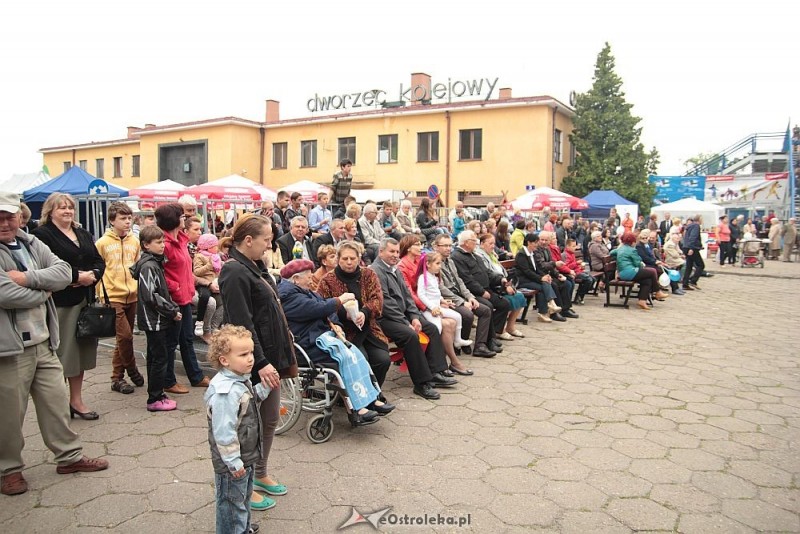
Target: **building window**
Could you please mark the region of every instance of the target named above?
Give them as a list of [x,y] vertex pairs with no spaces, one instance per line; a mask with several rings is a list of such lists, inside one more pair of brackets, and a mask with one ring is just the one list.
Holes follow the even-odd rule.
[[389,135],[379,135],[379,142],[378,163],[397,163],[398,157],[398,134],[391,134]]
[[459,130],[460,137],[459,160],[480,160],[482,157],[482,129],[471,129],[469,130]]
[[113,157],[113,177],[118,178],[122,177],[122,157]]
[[356,137],[348,137],[346,138],[339,138],[338,143],[339,161],[346,159],[351,160],[354,166],[356,163]]
[[427,197],[427,190],[425,190],[419,191],[419,190],[415,192],[415,196],[418,197]]
[[132,158],[132,167],[131,176],[134,177],[139,177],[140,175],[140,155],[133,155]]
[[554,157],[555,161],[560,163],[563,162],[562,145],[562,131],[555,128],[554,133]]
[[79,160],[79,168],[84,171],[87,171],[87,160]]
[[100,179],[104,179],[104,160],[103,158],[100,158],[96,159],[96,169],[95,176]]
[[66,161],[64,162],[63,163],[63,172],[67,172],[71,167],[71,162],[67,161]]
[[317,140],[308,140],[306,141],[301,141],[301,167],[317,167]]
[[287,143],[285,142],[283,143],[273,143],[273,162],[272,169],[287,169]]
[[439,136],[439,132],[423,132],[418,134],[418,162],[425,162],[438,161]]
[[569,154],[570,161],[569,165],[574,167],[576,162],[576,152],[575,145],[570,139],[569,144],[570,156]]
[[467,198],[473,196],[481,196],[483,192],[479,191],[459,191],[457,194],[457,200],[459,201],[463,201]]

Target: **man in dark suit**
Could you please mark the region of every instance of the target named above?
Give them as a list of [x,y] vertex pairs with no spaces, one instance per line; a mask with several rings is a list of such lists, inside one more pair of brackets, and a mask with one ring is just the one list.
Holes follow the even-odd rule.
[[345,236],[344,221],[340,219],[334,219],[330,224],[330,232],[322,234],[312,241],[312,259],[318,268],[320,264],[317,254],[320,247],[327,244],[335,247],[343,240]]
[[530,233],[524,237],[524,247],[520,249],[515,258],[515,264],[518,283],[517,288],[532,289],[537,290],[536,300],[538,312],[538,321],[548,323],[553,320],[564,321],[565,319],[558,314],[561,308],[557,303],[558,298],[557,294],[558,288],[552,274],[544,269],[542,262],[537,262],[535,256],[539,246],[539,235]]
[[473,253],[477,245],[478,240],[474,232],[466,230],[460,233],[458,237],[459,246],[451,253],[451,259],[455,265],[459,276],[472,295],[481,303],[493,310],[492,318],[493,330],[490,334],[487,345],[490,350],[496,352],[502,348],[502,344],[494,338],[494,334],[499,334],[504,331],[510,308],[509,302],[491,289],[500,286],[502,277],[493,271],[488,271],[481,260],[476,257]]
[[[564,264],[562,260],[553,258],[550,251],[550,240],[553,236],[553,232],[540,232],[539,236],[540,240],[540,244],[533,254],[533,258],[541,272],[548,274],[555,286],[557,299],[556,300],[558,306],[562,308],[561,313],[550,313],[550,319],[558,321],[565,321],[565,317],[576,318],[579,316],[571,311],[571,300],[572,286],[569,284],[566,276],[558,271],[558,263]],[[547,242],[543,239],[542,235],[547,236]]]
[[[442,341],[439,332],[435,325],[425,320],[416,306],[409,290],[396,268],[399,258],[399,243],[390,237],[380,242],[378,259],[370,266],[379,278],[384,298],[383,312],[379,324],[384,333],[402,349],[414,387],[412,392],[424,398],[434,400],[441,397],[434,387],[455,385],[457,381],[441,374],[447,367]],[[425,332],[429,339],[427,351],[423,352],[419,339],[419,331]]]
[[669,212],[665,212],[664,216],[664,220],[660,222],[658,232],[663,244],[669,236],[669,231],[672,225],[671,216]]
[[[311,239],[307,236],[308,230],[308,222],[304,216],[298,216],[291,220],[289,232],[286,233],[277,240],[277,242],[283,260],[286,265],[293,259],[303,259],[312,260],[312,256]],[[301,245],[297,248],[299,257],[295,257],[294,251],[297,242]]]

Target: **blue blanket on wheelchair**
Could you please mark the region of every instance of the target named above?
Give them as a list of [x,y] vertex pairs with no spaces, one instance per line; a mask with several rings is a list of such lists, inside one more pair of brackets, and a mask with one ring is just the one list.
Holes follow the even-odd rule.
[[339,364],[339,372],[342,378],[349,397],[355,411],[366,407],[378,398],[378,390],[374,387],[371,377],[371,370],[368,363],[358,348],[354,345],[344,343],[332,332],[326,332],[318,337],[316,343],[321,350],[329,354]]

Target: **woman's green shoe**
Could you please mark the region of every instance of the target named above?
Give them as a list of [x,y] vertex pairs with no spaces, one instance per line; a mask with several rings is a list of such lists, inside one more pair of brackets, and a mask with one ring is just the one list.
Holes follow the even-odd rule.
[[282,484],[268,485],[264,483],[259,481],[258,479],[254,479],[254,489],[257,491],[261,490],[269,495],[276,496],[282,496],[287,494],[287,490],[286,486]]
[[276,506],[275,500],[269,498],[262,495],[262,499],[260,502],[256,502],[250,499],[250,508],[253,510],[267,510],[272,508]]

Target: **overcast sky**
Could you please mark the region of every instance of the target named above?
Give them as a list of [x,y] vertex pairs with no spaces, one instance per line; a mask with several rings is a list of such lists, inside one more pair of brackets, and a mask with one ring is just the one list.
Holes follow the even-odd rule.
[[790,118],[800,124],[800,54],[797,47],[800,24],[800,2],[793,0],[763,0],[745,3],[702,0],[659,2],[610,0],[457,2],[406,0],[399,2],[353,1],[227,1],[123,0],[73,1],[13,0],[0,7],[0,64],[4,86],[0,100],[0,182],[15,173],[36,172],[43,164],[39,148],[124,138],[127,125],[164,124],[233,115],[263,121],[265,98],[281,101],[281,119],[307,116],[306,102],[309,97],[382,88],[391,94],[415,72],[427,72],[435,81],[500,77],[498,87],[512,87],[514,96],[550,95],[567,103],[570,90],[585,91],[591,86],[595,60],[605,41],[610,42],[627,98],[642,121],[644,146],[656,146],[662,155],[660,174],[682,174],[684,160],[698,153],[720,150],[753,132],[784,131]]

